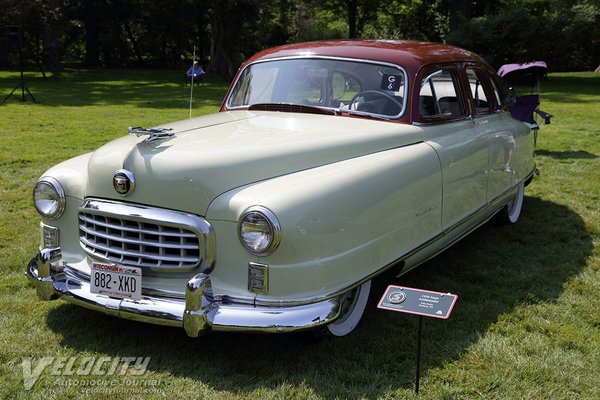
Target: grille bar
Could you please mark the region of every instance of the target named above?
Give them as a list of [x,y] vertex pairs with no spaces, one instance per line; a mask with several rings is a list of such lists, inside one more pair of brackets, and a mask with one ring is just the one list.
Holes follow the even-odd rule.
[[[143,242],[153,246],[159,246],[165,248],[176,248],[193,250],[198,248],[198,246],[193,244],[178,244],[165,242],[161,242],[157,240],[152,240],[145,239]],[[101,238],[110,240],[114,240],[114,236],[92,229],[87,226],[80,224],[79,229],[84,232],[90,235],[94,235]],[[120,241],[124,243],[135,244],[139,244],[142,240],[124,237],[120,237]],[[182,238],[189,238],[189,236],[179,236]]]
[[110,254],[120,255],[122,257],[113,257],[119,259],[115,261],[121,261],[129,257],[134,257],[165,262],[176,263],[188,263],[195,264],[199,261],[198,257],[187,257],[167,256],[152,254],[153,253],[135,251],[121,250],[112,246],[108,246],[90,241],[83,237],[79,238],[83,244],[93,250],[97,255],[100,251]]
[[144,267],[146,272],[177,271],[188,271],[200,267],[203,272],[208,272],[214,267],[215,242],[213,230],[209,223],[202,218],[194,215],[174,211],[103,200],[88,199],[79,207],[79,228],[80,244],[87,254],[97,259],[131,266]]
[[160,233],[166,235],[170,235],[193,238],[197,236],[193,233],[179,232],[178,233],[158,230],[153,230],[146,228],[135,228],[122,225],[123,221],[119,221],[121,224],[109,223],[96,219],[95,219],[93,214],[90,214],[91,216],[80,213],[79,217],[80,221],[83,221],[92,224],[110,229],[110,228],[119,229],[124,231],[135,232],[139,232],[149,234],[156,234]]

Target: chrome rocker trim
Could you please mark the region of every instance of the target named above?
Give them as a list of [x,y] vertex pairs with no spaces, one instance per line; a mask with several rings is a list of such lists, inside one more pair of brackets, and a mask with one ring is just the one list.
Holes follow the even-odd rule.
[[188,336],[197,337],[203,332],[211,330],[222,331],[289,332],[313,328],[330,323],[339,317],[341,310],[340,297],[327,299],[310,304],[291,306],[256,306],[238,303],[224,304],[213,299],[209,274],[199,273],[189,280],[186,286],[185,300],[165,297],[143,296],[141,300],[118,299],[91,293],[89,282],[83,279],[67,266],[61,265],[62,254],[60,248],[40,249],[37,256],[28,263],[26,272],[30,282],[35,286],[38,297],[42,300],[53,300],[60,297],[72,303],[107,314],[137,321],[184,328]]

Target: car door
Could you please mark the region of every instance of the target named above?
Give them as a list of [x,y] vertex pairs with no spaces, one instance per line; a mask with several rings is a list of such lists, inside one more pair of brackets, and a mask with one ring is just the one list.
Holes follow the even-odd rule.
[[422,128],[423,140],[436,150],[441,164],[443,181],[442,216],[442,229],[447,231],[455,227],[487,203],[487,176],[489,145],[489,139],[484,130],[476,129],[474,123],[469,116],[468,98],[464,92],[460,66],[452,65],[433,66],[422,70],[418,76],[415,91],[416,97],[413,109],[413,122]]
[[469,89],[468,93],[471,104],[473,123],[480,134],[489,138],[489,151],[487,173],[488,184],[487,189],[487,201],[491,202],[505,191],[515,175],[516,150],[516,142],[513,132],[508,129],[504,117],[500,111],[500,98],[499,93],[490,79],[488,70],[483,66],[475,65],[465,65],[465,71]]

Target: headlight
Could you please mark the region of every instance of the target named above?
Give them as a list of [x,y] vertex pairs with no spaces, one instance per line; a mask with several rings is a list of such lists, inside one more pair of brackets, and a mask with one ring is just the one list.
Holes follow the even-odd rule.
[[248,251],[258,256],[265,256],[270,254],[278,247],[281,237],[281,228],[279,222],[273,212],[266,208],[261,206],[254,206],[247,209],[242,215],[239,222],[238,230],[240,241]]
[[65,197],[63,189],[59,182],[55,179],[51,177],[42,177],[36,184],[34,188],[33,195],[34,204],[37,211],[43,216],[50,219],[55,219],[61,216],[65,208]]

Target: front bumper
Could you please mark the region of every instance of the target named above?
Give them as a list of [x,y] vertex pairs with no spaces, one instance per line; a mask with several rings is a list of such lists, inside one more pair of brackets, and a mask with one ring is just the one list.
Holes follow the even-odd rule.
[[273,332],[287,332],[308,329],[327,324],[338,318],[341,306],[339,298],[326,299],[309,304],[292,306],[255,306],[246,304],[224,303],[213,299],[209,275],[202,273],[198,274],[188,281],[184,299],[143,295],[142,300],[119,299],[97,294],[91,293],[89,281],[66,265],[62,264],[60,247],[40,250],[27,266],[27,276],[35,287],[38,297],[42,300],[52,300],[60,297],[72,303],[111,315],[138,321],[171,326],[183,327],[189,336],[196,337],[202,332],[210,330],[224,331]]

